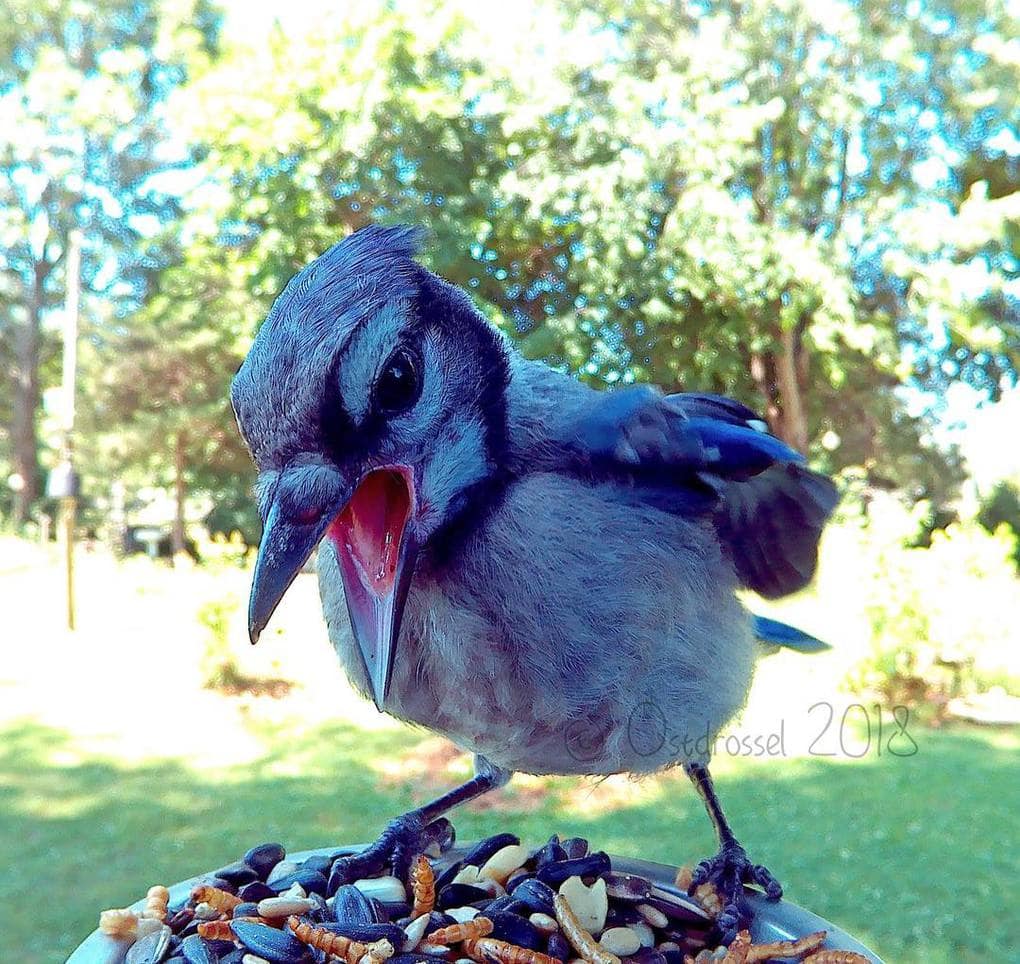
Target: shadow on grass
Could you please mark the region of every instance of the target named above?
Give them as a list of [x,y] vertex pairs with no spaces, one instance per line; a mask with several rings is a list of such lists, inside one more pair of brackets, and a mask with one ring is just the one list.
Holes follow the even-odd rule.
[[[45,893],[43,913],[5,912],[0,932],[0,961],[60,962],[95,923],[99,910],[134,900],[152,883],[175,881],[229,862],[254,843],[277,838],[293,849],[371,839],[388,817],[419,802],[424,784],[413,779],[394,785],[366,763],[407,753],[408,731],[364,731],[336,724],[312,731],[268,733],[271,749],[254,764],[210,774],[192,770],[181,760],[151,761],[137,767],[79,754],[68,734],[26,721],[3,731],[0,753],[0,908],[24,908],[26,895]],[[777,760],[724,767],[718,788],[735,828],[751,853],[787,882],[789,898],[842,925],[891,961],[965,961],[1020,945],[1020,934],[1006,889],[1020,877],[1015,845],[1009,842],[1017,810],[1016,747],[986,732],[961,730],[919,734],[917,756],[859,761]],[[544,792],[509,792],[503,798],[504,813],[468,810],[455,818],[461,840],[509,829],[534,842],[553,832],[584,835],[609,852],[679,863],[692,861],[713,849],[708,821],[682,776],[668,774],[650,781],[633,807],[575,807],[577,781],[556,778],[543,784]]]

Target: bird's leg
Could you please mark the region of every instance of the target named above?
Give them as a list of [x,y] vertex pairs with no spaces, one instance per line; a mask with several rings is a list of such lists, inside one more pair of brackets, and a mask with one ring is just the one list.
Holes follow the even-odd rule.
[[760,886],[769,900],[778,900],[782,895],[782,887],[766,867],[751,863],[743,847],[736,839],[723,812],[707,767],[698,763],[684,763],[684,769],[700,795],[716,830],[719,842],[719,851],[714,857],[701,861],[695,870],[690,888],[692,893],[697,886],[707,882],[715,885],[724,907],[715,922],[724,943],[732,940],[740,926],[748,921],[750,915],[743,892],[744,883]]
[[375,842],[357,854],[341,857],[334,862],[328,890],[331,894],[342,884],[376,874],[389,864],[395,876],[404,878],[411,860],[425,849],[431,838],[453,833],[447,821],[437,822],[449,810],[506,784],[512,774],[479,755],[475,756],[475,777],[432,801],[391,820]]

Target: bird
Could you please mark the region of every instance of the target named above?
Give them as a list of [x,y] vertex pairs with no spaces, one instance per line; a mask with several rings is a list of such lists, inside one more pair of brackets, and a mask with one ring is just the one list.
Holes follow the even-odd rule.
[[731,936],[749,917],[745,883],[778,900],[783,888],[766,867],[752,863],[725,816],[709,772],[711,740],[745,705],[761,643],[811,651],[825,646],[812,636],[747,611],[737,594],[746,589],[771,600],[805,588],[817,568],[819,538],[838,501],[836,485],[773,433],[751,408],[721,395],[663,392],[637,382],[601,391],[541,361],[526,358],[465,292],[420,264],[424,233],[416,227],[370,225],[353,232],[298,271],[275,301],[231,384],[237,426],[257,468],[255,494],[264,523],[247,613],[254,644],[292,581],[316,549],[320,598],[329,637],[354,688],[388,714],[439,733],[474,755],[475,775],[461,786],[389,822],[373,845],[334,863],[330,886],[405,864],[429,833],[452,832],[444,815],[453,807],[507,783],[513,773],[572,775],[649,774],[680,765],[699,791],[719,840],[718,854],[699,863],[691,886],[712,881],[724,899],[717,927]]

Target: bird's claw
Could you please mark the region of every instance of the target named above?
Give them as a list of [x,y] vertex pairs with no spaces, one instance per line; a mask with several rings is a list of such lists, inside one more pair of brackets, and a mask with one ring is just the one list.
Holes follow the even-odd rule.
[[733,939],[740,928],[750,923],[751,913],[744,892],[744,884],[760,887],[768,900],[779,900],[783,893],[781,884],[765,866],[751,863],[743,847],[735,842],[723,844],[716,856],[701,861],[694,871],[689,889],[692,895],[699,886],[708,883],[713,885],[718,894],[722,908],[715,921],[715,927],[722,943],[727,944]]
[[338,858],[333,864],[328,890],[331,895],[342,885],[378,874],[388,867],[392,875],[405,880],[411,863],[417,855],[423,852],[431,839],[424,820],[416,811],[410,811],[390,821],[375,842],[358,853]]

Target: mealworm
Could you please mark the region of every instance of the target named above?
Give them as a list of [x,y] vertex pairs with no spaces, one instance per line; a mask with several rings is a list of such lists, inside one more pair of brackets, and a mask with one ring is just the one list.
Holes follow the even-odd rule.
[[448,945],[486,937],[492,933],[494,926],[492,920],[483,916],[478,916],[466,922],[453,924],[437,929],[428,936],[428,941],[433,944],[440,945]]
[[826,937],[826,931],[818,931],[792,941],[779,941],[750,947],[746,959],[748,963],[765,961],[771,958],[777,958],[798,957],[816,949],[823,943]]
[[707,913],[713,917],[717,917],[722,913],[723,907],[722,899],[717,889],[714,884],[710,882],[706,882],[696,887],[692,895]]
[[870,964],[869,959],[860,953],[851,951],[827,949],[818,951],[802,959],[811,964]]
[[108,936],[120,938],[133,937],[137,931],[138,917],[134,912],[128,909],[109,909],[100,913],[99,927],[100,931]]
[[216,920],[214,921],[205,921],[199,924],[197,928],[197,932],[200,937],[209,940],[217,940],[234,941],[235,937],[230,927],[230,921],[226,920]]
[[169,899],[169,891],[165,886],[155,885],[148,890],[144,909],[139,916],[154,919],[164,922],[166,918]]
[[479,964],[528,964],[562,964],[559,960],[539,952],[525,948],[489,937],[464,941],[461,947],[464,953]]
[[383,961],[393,956],[395,952],[392,943],[385,939],[366,944],[300,920],[297,916],[292,916],[287,920],[287,925],[297,939],[314,948],[333,956],[340,957],[349,964],[358,964],[366,955],[377,961]]
[[229,914],[233,908],[242,902],[240,898],[225,891],[210,885],[198,885],[191,891],[191,898],[196,903],[206,903],[219,913]]
[[566,899],[560,893],[554,896],[554,907],[556,916],[563,934],[581,957],[589,964],[621,964],[620,958],[600,946],[589,932],[582,927]]
[[411,870],[410,880],[413,894],[413,905],[412,916],[416,917],[431,912],[435,903],[435,873],[428,859],[423,854],[418,856]]

